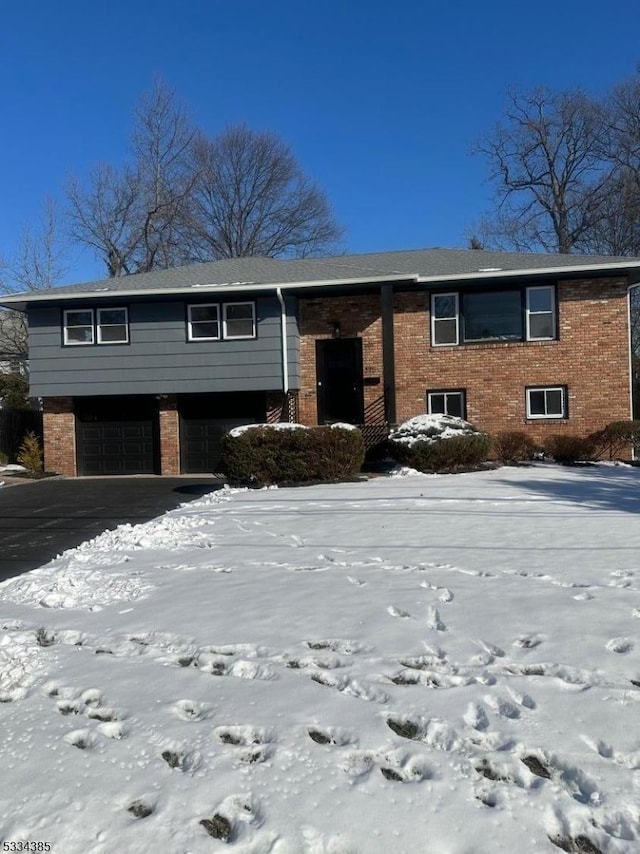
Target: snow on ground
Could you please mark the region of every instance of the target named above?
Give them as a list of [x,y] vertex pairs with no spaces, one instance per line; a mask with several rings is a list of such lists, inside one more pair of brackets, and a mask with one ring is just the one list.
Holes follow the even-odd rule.
[[125,525],[57,558],[46,567],[0,585],[0,842],[50,842],[55,853],[242,851],[246,854],[494,854],[498,852],[637,852],[640,848],[640,540],[638,470],[604,465],[572,469],[541,465],[453,476],[380,478],[366,483],[250,491],[225,489],[140,526]]

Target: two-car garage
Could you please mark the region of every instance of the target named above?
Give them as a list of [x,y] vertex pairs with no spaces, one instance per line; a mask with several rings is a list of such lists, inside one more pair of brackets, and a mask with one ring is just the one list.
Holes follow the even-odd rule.
[[[165,398],[161,396],[142,395],[138,396],[82,397],[74,399],[77,469],[79,475],[105,475],[160,474],[161,468],[160,409]],[[217,472],[219,468],[222,435],[234,426],[263,421],[266,416],[266,397],[264,392],[234,393],[177,395],[177,414],[179,441],[179,468],[182,473]]]

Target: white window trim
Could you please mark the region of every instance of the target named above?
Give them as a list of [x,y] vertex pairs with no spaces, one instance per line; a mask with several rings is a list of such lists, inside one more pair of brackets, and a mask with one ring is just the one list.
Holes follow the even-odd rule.
[[[222,323],[223,337],[226,340],[256,339],[256,307],[254,301],[235,301],[223,303],[223,319]],[[248,335],[229,335],[227,327],[227,308],[230,306],[240,306],[243,305],[247,305],[251,306],[252,314],[252,334]]]
[[[526,320],[526,341],[549,340],[554,340],[556,337],[556,294],[554,286],[536,286],[526,288],[526,308],[525,312]],[[551,312],[532,312],[530,309],[530,293],[535,290],[549,290],[551,293]],[[538,316],[542,314],[550,314],[551,318],[552,332],[551,336],[532,336],[530,330],[530,315]]]
[[[554,386],[534,386],[526,388],[526,399],[527,419],[540,420],[563,420],[567,418],[567,390],[565,386],[558,385]],[[561,414],[531,414],[531,400],[530,396],[531,392],[539,392],[541,391],[545,392],[558,391],[561,393],[562,410]],[[545,397],[545,409],[546,407],[546,395]]]
[[[95,317],[93,309],[69,309],[63,311],[63,340],[65,346],[92,346],[95,342]],[[68,339],[68,330],[75,328],[84,328],[91,326],[91,341],[73,341]],[[69,325],[67,321],[68,315],[82,312],[91,313],[91,320],[90,324],[81,324]]]
[[[129,343],[129,325],[128,308],[120,306],[106,307],[96,309],[96,319],[97,343],[102,345],[123,344]],[[102,341],[102,328],[105,327],[125,326],[125,339]],[[124,311],[125,318],[124,323],[102,323],[100,319],[102,312],[111,311],[117,311]]]
[[[200,303],[198,304],[188,305],[188,341],[220,341],[221,339],[220,307],[218,303]],[[192,308],[215,308],[218,327],[218,336],[193,336],[193,323],[203,323],[208,321],[192,321]]]
[[461,417],[464,418],[466,413],[466,391],[462,389],[454,389],[446,390],[433,390],[427,392],[427,406],[428,414],[433,414],[431,400],[433,395],[444,396],[445,400],[445,410],[447,407],[447,398],[450,396],[458,396],[461,401]]
[[[456,291],[444,293],[432,294],[431,299],[431,345],[434,347],[445,347],[458,346],[460,343],[460,322],[459,295]],[[441,320],[455,320],[456,336],[455,342],[446,342],[440,343],[436,342],[436,337],[435,335],[436,323]],[[434,308],[435,300],[442,297],[453,297],[455,302],[455,315],[444,318],[436,318]]]

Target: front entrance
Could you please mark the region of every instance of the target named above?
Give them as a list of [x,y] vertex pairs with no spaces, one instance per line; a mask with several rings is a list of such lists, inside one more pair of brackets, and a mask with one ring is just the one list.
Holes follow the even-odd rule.
[[358,338],[338,338],[316,341],[316,368],[318,412],[318,424],[324,424],[338,422],[345,422],[353,424],[363,424],[364,418],[362,340]]

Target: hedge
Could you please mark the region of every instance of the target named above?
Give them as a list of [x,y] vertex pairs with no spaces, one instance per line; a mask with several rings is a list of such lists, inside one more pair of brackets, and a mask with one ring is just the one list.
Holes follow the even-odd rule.
[[243,484],[262,485],[285,483],[324,482],[338,481],[351,477],[359,471],[364,459],[364,442],[361,432],[354,428],[332,426],[328,427],[306,428],[301,426],[289,427],[282,425],[260,425],[249,427],[239,434],[234,431],[225,435],[222,440],[221,468],[231,482]]

